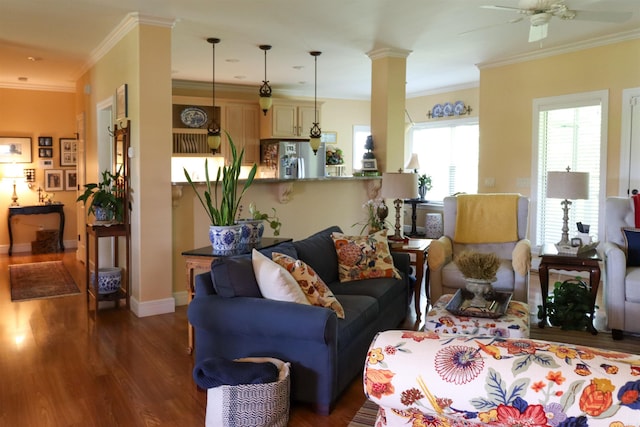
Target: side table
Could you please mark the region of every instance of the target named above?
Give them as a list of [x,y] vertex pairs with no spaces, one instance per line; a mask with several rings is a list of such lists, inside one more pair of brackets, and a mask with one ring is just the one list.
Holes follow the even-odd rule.
[[599,263],[601,260],[595,250],[586,253],[574,255],[570,254],[559,254],[554,244],[545,244],[542,248],[540,254],[541,260],[539,269],[539,273],[544,317],[538,324],[539,328],[544,328],[547,324],[547,311],[546,298],[548,294],[548,290],[549,270],[588,271],[591,293],[591,311],[590,315],[591,321],[587,328],[594,336],[598,333],[593,324],[596,298],[600,280],[601,273]]
[[[424,205],[429,201],[422,199],[417,198],[415,199],[405,199],[404,202],[406,204],[411,204],[412,208],[412,213],[411,217],[412,221],[411,230],[409,236],[420,236],[420,235],[417,231],[417,214],[416,210],[418,205]],[[421,235],[424,237],[424,234]]]
[[24,206],[10,206],[8,214],[8,226],[9,242],[8,255],[11,256],[13,247],[12,217],[20,215],[39,215],[55,213],[59,214],[59,250],[64,252],[64,242],[63,238],[65,222],[64,208],[63,204],[54,203],[52,204]]
[[[223,256],[213,254],[211,245],[199,248],[185,251],[181,253],[185,261],[186,273],[186,286],[189,304],[195,295],[195,290],[194,285],[196,270],[201,271],[210,271],[212,261]],[[288,242],[293,240],[290,238],[278,238],[262,237],[260,245],[255,249],[262,249],[271,247],[283,242]],[[188,355],[192,353],[194,346],[194,340],[193,327],[190,323],[188,326],[188,345],[187,349]]]
[[400,247],[390,249],[394,252],[408,253],[410,256],[410,265],[414,266],[416,281],[414,287],[414,301],[416,316],[416,322],[419,322],[421,318],[421,308],[420,303],[422,284],[424,280],[425,286],[425,293],[428,297],[429,271],[428,266],[426,262],[427,258],[428,249],[433,239],[411,239],[410,244]]

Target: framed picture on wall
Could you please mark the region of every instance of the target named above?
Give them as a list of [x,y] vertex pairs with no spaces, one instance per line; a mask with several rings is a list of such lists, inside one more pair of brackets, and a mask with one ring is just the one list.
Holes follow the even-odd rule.
[[64,191],[64,181],[63,170],[55,169],[49,169],[44,171],[44,177],[45,175],[44,183],[45,191]]
[[53,149],[51,148],[46,148],[40,147],[38,150],[38,156],[41,158],[52,158],[53,156]]
[[38,137],[38,146],[41,147],[49,147],[53,146],[53,138],[49,136],[40,136],[42,137]]
[[65,179],[65,191],[73,191],[77,190],[77,171],[74,169],[66,169],[65,171],[64,169]]
[[77,162],[77,140],[73,138],[60,138],[60,166],[76,166]]
[[31,148],[31,137],[0,137],[0,163],[29,163],[32,161]]

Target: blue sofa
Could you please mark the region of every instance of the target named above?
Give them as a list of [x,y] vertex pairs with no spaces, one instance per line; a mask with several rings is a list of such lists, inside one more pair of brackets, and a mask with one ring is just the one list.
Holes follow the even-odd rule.
[[263,356],[276,358],[291,363],[291,400],[312,404],[317,413],[328,414],[339,396],[361,372],[370,343],[378,332],[398,327],[407,314],[411,293],[409,256],[405,253],[392,253],[395,267],[402,273],[403,279],[379,278],[340,283],[338,276],[338,259],[330,233],[341,229],[333,226],[300,241],[282,243],[261,252],[270,257],[272,252],[281,252],[303,261],[312,267],[330,288],[345,310],[345,319],[338,319],[335,312],[327,308],[265,299],[261,295],[253,272],[250,255],[224,258],[213,261],[211,273],[203,273],[196,277],[196,293],[188,309],[188,317],[195,330],[195,366],[212,357],[234,358]]

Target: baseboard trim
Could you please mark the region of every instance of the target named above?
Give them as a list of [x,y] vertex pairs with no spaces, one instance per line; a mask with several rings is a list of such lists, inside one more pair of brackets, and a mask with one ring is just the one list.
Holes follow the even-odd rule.
[[188,305],[189,302],[188,297],[188,292],[185,290],[186,291],[174,292],[173,296],[175,301],[175,305],[178,306]]
[[130,300],[131,311],[138,317],[145,317],[176,312],[175,311],[176,302],[174,298],[169,298],[149,301],[141,302],[132,297]]
[[[12,250],[12,254],[31,253],[32,248],[30,243],[14,243]],[[63,242],[65,246],[65,250],[73,249],[77,249],[77,242],[74,240],[66,240]],[[5,245],[0,245],[0,254],[8,254],[9,245],[7,244]]]

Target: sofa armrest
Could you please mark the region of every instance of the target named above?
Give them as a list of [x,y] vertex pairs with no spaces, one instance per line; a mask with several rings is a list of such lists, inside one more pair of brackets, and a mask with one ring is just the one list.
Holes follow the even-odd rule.
[[441,268],[452,260],[453,249],[451,239],[446,236],[443,236],[438,239],[433,241],[429,247],[428,264],[431,271],[439,270]]
[[197,274],[194,279],[194,288],[196,297],[211,295],[216,293],[214,288],[210,270],[209,272]]
[[277,338],[282,337],[304,341],[314,341],[324,343],[335,337],[337,329],[337,315],[331,310],[320,307],[266,299],[245,297],[223,298],[216,295],[194,298],[188,308],[188,315],[189,321],[196,329],[201,328],[216,335],[227,336],[237,335],[247,337],[256,336]]
[[527,239],[523,239],[517,242],[512,252],[512,265],[514,272],[518,275],[522,277],[528,275],[530,271],[531,267],[531,242]]
[[606,293],[605,298],[607,306],[607,319],[609,328],[622,330],[624,329],[625,301],[625,283],[627,274],[626,257],[624,251],[616,244],[612,242],[603,242],[601,249],[601,253],[604,263],[604,289]]
[[396,252],[391,251],[391,255],[393,259],[394,265],[399,272],[404,273],[407,278],[410,276],[411,269],[410,262],[410,257],[408,253]]

